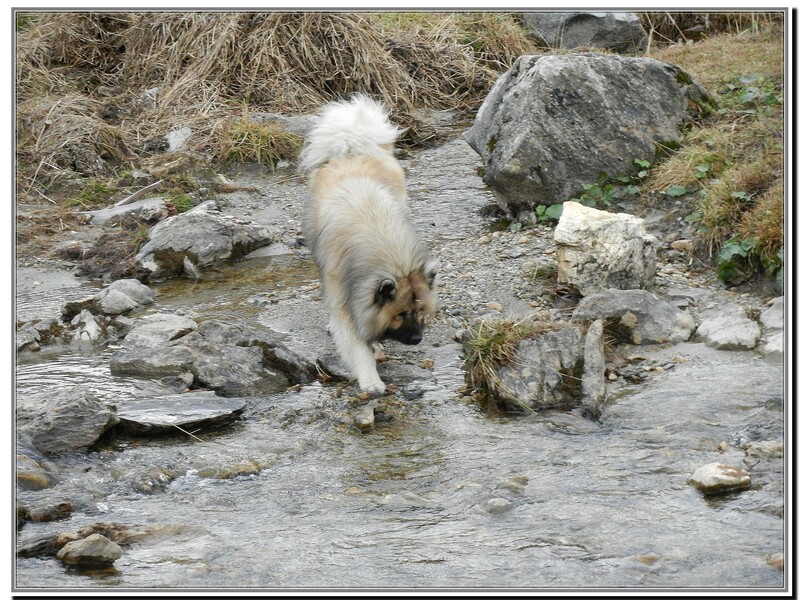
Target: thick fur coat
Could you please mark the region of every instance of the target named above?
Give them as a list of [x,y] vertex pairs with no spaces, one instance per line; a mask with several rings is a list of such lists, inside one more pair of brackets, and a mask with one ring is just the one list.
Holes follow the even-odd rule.
[[374,393],[384,393],[385,385],[378,375],[374,353],[377,342],[388,337],[406,344],[416,344],[421,341],[426,319],[436,310],[435,278],[436,267],[408,214],[404,172],[393,155],[393,145],[402,131],[390,122],[383,106],[362,94],[346,102],[334,102],[324,108],[308,135],[300,159],[300,168],[309,173],[311,197],[304,219],[304,234],[320,272],[324,296],[330,313],[329,329],[341,358],[364,390]]

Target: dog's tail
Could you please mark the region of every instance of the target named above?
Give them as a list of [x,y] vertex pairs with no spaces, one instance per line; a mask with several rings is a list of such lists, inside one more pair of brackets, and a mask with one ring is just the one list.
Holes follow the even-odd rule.
[[331,103],[324,108],[307,135],[304,147],[299,157],[300,170],[311,171],[333,158],[361,155],[376,156],[386,152],[404,131],[390,122],[386,111],[382,104],[362,94],[357,94],[351,100]]

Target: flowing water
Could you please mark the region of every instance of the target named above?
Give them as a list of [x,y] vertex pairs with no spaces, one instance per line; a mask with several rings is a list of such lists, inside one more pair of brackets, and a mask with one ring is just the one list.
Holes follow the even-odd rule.
[[[340,385],[315,383],[270,396],[250,398],[242,420],[224,430],[151,438],[110,438],[91,452],[49,461],[59,483],[44,491],[18,491],[18,499],[31,506],[71,502],[74,513],[65,521],[27,523],[18,533],[19,543],[53,532],[75,532],[83,525],[112,522],[148,531],[142,539],[123,547],[123,556],[107,571],[79,571],[51,557],[17,558],[15,572],[17,589],[196,589],[353,588],[654,589],[670,588],[781,589],[785,573],[767,560],[785,550],[783,459],[750,460],[741,448],[746,441],[784,439],[783,366],[747,352],[717,352],[697,343],[641,349],[641,354],[675,362],[675,367],[639,383],[615,388],[599,421],[560,411],[504,416],[487,412],[463,395],[460,349],[443,332],[421,351],[434,359],[434,369],[409,371],[394,401],[394,414],[363,433],[339,417],[353,409]],[[313,266],[308,259],[291,253],[247,260],[193,284],[182,280],[156,286],[158,309],[181,312],[198,319],[227,317],[270,326],[295,337],[298,347],[329,344]],[[86,385],[106,400],[119,401],[146,392],[148,382],[109,375],[108,359],[113,347],[94,352],[66,351],[29,356],[17,363],[17,399],[69,385]],[[706,498],[686,483],[695,468],[710,462],[749,466],[754,486],[745,492]],[[441,216],[420,210],[418,218],[441,224]]]

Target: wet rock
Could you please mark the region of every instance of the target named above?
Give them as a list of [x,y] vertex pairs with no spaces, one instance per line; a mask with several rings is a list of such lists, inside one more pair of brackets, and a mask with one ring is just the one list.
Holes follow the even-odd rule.
[[696,469],[688,481],[689,484],[705,494],[709,495],[749,489],[751,484],[751,478],[748,472],[740,468],[716,463],[710,463]]
[[67,535],[61,538],[63,544],[90,536],[94,534],[100,534],[116,544],[123,546],[140,541],[158,529],[158,526],[150,527],[134,526],[118,523],[114,523],[98,522],[81,527],[77,533]]
[[211,320],[198,325],[194,320],[174,315],[157,313],[140,319],[124,339],[123,347],[112,355],[110,365],[112,373],[141,377],[178,378],[188,385],[210,388],[225,396],[252,396],[283,390],[292,382],[305,383],[311,381],[316,373],[316,366],[288,349],[278,339],[277,334],[266,330],[256,331],[248,327]]
[[646,344],[674,343],[688,340],[694,330],[694,322],[691,316],[651,293],[643,290],[610,290],[587,296],[581,300],[572,315],[572,322],[584,322],[597,319],[605,319],[606,330],[623,342],[627,342],[639,345]]
[[[585,374],[586,363],[584,356],[586,346],[584,336],[577,327],[568,327],[559,330],[543,332],[530,339],[522,339],[516,350],[516,358],[512,363],[501,366],[497,371],[498,383],[493,391],[496,399],[513,409],[535,410],[547,408],[570,408],[581,405],[584,401],[581,381],[586,375],[592,382],[604,376],[604,366],[600,369],[597,356],[592,356],[588,362],[589,369],[599,368],[599,373]],[[601,404],[601,398],[597,396],[586,400],[587,404],[593,407]],[[600,389],[593,389],[592,393],[600,394]]]
[[94,315],[88,310],[84,310],[74,317],[70,323],[74,329],[73,336],[73,341],[80,343],[85,341],[93,345],[103,338],[104,330],[98,322]]
[[497,486],[497,489],[505,491],[517,496],[524,495],[525,487],[530,479],[526,476],[512,476]]
[[623,12],[536,12],[521,14],[529,35],[539,44],[554,49],[594,48],[610,50],[623,53],[633,53],[640,49],[646,40],[646,34],[636,14]]
[[699,324],[696,335],[710,347],[722,350],[747,350],[755,348],[761,333],[760,329],[757,323],[749,318],[743,308],[735,304],[728,304],[716,309]]
[[261,348],[265,363],[283,372],[292,383],[308,383],[315,380],[318,375],[317,364],[288,348],[282,341],[282,336],[271,330],[264,328],[257,329],[244,325],[227,323],[216,320],[209,320],[201,323],[198,331],[207,339],[219,343],[223,342],[240,346]]
[[768,565],[775,568],[780,570],[784,570],[784,555],[781,551],[781,553],[774,553],[767,556],[765,560]]
[[765,440],[763,441],[756,441],[747,443],[742,446],[749,457],[758,458],[779,458],[783,456],[784,448],[783,442],[779,440]]
[[502,514],[509,511],[513,508],[513,503],[506,499],[500,497],[496,497],[490,499],[483,504],[483,507],[485,511],[491,514]]
[[376,401],[374,400],[357,410],[354,415],[353,420],[355,427],[362,431],[370,429],[375,425],[375,411]]
[[96,533],[83,539],[67,543],[56,555],[58,559],[67,564],[75,566],[84,565],[111,564],[122,556],[122,550],[118,545],[100,534]]
[[59,542],[59,536],[55,533],[46,533],[27,540],[21,541],[16,548],[16,556],[19,558],[26,558],[55,556],[63,546]]
[[237,420],[246,406],[246,400],[242,398],[224,398],[211,391],[196,391],[180,394],[160,396],[123,402],[120,407],[118,413],[121,428],[129,433],[151,435],[178,432],[179,428],[188,431],[225,426]]
[[572,287],[584,296],[614,288],[619,289],[641,289],[649,286],[654,279],[656,267],[656,248],[655,237],[646,233],[643,219],[622,213],[616,214],[594,209],[575,202],[565,202],[563,212],[554,233],[558,263],[558,281]]
[[136,262],[154,278],[168,278],[184,274],[184,259],[188,258],[195,267],[201,271],[216,263],[233,261],[260,247],[268,245],[281,237],[277,230],[259,225],[253,222],[222,214],[215,201],[207,201],[187,212],[167,218],[151,228],[148,241],[135,257]]
[[35,352],[41,350],[39,335],[37,331],[30,327],[23,327],[17,331],[15,339],[16,343],[16,351],[19,352],[26,350]]
[[51,477],[40,463],[32,458],[22,454],[17,454],[16,459],[16,481],[20,489],[31,490],[38,490],[47,488],[51,486],[53,482]]
[[605,366],[603,324],[602,320],[596,320],[590,326],[585,334],[583,360],[583,371],[581,385],[582,405],[589,416],[598,417],[602,411],[602,406],[606,399]]
[[[177,474],[174,470],[164,467],[151,467],[143,478],[132,486],[138,492],[144,494],[152,494],[165,491],[171,482],[176,478]],[[125,424],[121,425],[124,429]]]
[[97,441],[101,435],[119,422],[115,407],[102,402],[91,392],[77,387],[61,390],[31,399],[28,407],[17,407],[17,426],[20,439],[29,440],[31,445],[44,454],[55,455],[75,450],[85,450]]
[[139,348],[118,350],[111,356],[109,365],[112,375],[118,375],[150,378],[181,377],[190,367],[194,358],[193,352],[185,346],[168,346],[159,348]]
[[94,296],[80,301],[68,302],[62,307],[62,319],[69,322],[77,315],[83,311],[87,311],[95,315],[119,315],[140,307],[154,303],[155,296],[153,290],[135,279],[121,279],[113,282]]
[[28,520],[35,522],[47,522],[63,520],[70,518],[73,512],[73,506],[68,502],[62,502],[55,504],[49,504],[28,508]]
[[491,188],[501,209],[514,214],[542,205],[562,203],[583,193],[582,185],[596,183],[601,172],[614,175],[633,174],[638,170],[633,161],[637,159],[655,160],[658,145],[671,146],[682,141],[681,127],[690,118],[693,107],[713,105],[713,99],[680,67],[648,58],[630,58],[598,53],[523,55],[497,80],[477,114],[474,126],[463,135],[466,141],[483,158],[485,166],[484,182]]
[[262,471],[264,465],[254,462],[248,462],[222,467],[206,467],[197,471],[197,476],[205,478],[218,479],[234,479],[238,477],[244,477],[256,475]]
[[252,396],[281,391],[289,385],[286,375],[265,366],[263,350],[259,347],[245,347],[218,343],[208,340],[199,333],[195,332],[180,339],[181,347],[188,348],[192,355],[191,361],[185,368],[193,373],[196,383],[216,391],[225,396]]
[[395,504],[411,506],[427,506],[431,504],[432,501],[412,491],[404,491],[399,493],[386,495],[383,500],[385,504]]
[[197,329],[198,325],[193,319],[169,313],[155,313],[138,319],[131,330],[125,337],[124,344],[127,349],[152,349],[167,345],[170,342],[178,339]]

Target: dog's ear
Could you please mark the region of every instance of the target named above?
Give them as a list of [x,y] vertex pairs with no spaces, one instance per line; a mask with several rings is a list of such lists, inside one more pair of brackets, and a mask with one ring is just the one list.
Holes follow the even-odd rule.
[[425,265],[423,272],[425,276],[428,283],[429,287],[433,288],[437,274],[439,269],[439,264],[437,260],[432,260]]
[[395,294],[396,284],[394,280],[390,279],[383,279],[380,283],[375,294],[375,304],[381,305],[393,299]]

